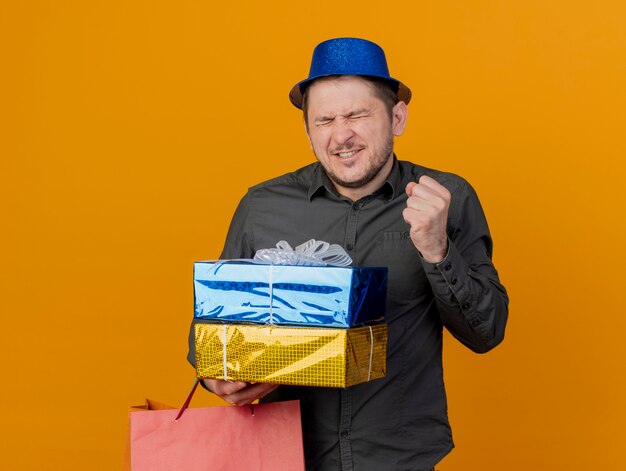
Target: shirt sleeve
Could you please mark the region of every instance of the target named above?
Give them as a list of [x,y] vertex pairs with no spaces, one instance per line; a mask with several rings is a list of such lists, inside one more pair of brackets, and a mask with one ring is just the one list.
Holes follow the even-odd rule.
[[[250,193],[247,193],[241,200],[233,217],[228,231],[224,247],[220,256],[220,260],[244,258],[253,258],[254,252],[250,214]],[[189,348],[187,359],[195,368],[195,331],[194,327],[197,322],[204,322],[194,318],[191,324],[188,339],[188,344]]]
[[429,263],[422,259],[423,267],[430,282],[443,323],[455,338],[472,350],[478,353],[484,353],[492,349],[503,340],[508,314],[508,295],[492,262],[492,241],[485,216],[476,193],[468,183],[462,180],[459,189],[454,193],[450,208],[448,224],[449,247],[446,257],[439,263]]
[[244,258],[253,258],[255,251],[253,245],[253,238],[251,220],[251,200],[250,193],[247,193],[241,200],[233,216],[227,235],[224,247],[220,256],[221,260]]

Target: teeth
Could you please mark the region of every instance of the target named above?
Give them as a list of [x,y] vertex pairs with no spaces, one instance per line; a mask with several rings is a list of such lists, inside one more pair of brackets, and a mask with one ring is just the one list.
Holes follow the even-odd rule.
[[338,155],[341,157],[345,158],[353,156],[356,152],[357,151],[352,151],[348,152],[340,152]]

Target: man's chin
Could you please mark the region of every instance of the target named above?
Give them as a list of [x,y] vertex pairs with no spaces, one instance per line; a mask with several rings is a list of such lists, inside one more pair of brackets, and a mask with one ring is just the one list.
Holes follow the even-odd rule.
[[341,179],[337,175],[333,174],[328,174],[331,181],[335,184],[341,187],[352,189],[357,189],[362,187],[366,185],[373,180],[376,174],[372,175],[366,175],[360,178],[355,178],[348,180]]

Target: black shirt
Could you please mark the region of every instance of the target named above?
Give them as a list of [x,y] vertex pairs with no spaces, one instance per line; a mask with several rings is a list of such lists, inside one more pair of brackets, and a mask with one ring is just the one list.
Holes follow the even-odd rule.
[[[476,194],[467,182],[458,176],[394,159],[394,167],[379,191],[354,202],[338,194],[318,163],[249,188],[233,217],[221,259],[252,258],[257,249],[274,247],[278,241],[285,240],[294,247],[312,238],[342,245],[352,257],[354,266],[387,266],[389,270],[386,322],[389,326],[387,373],[385,378],[343,389],[281,386],[263,401],[299,399],[301,403],[305,455],[307,470],[338,471],[429,470],[453,448],[453,443],[448,418],[442,368],[442,331],[443,325],[460,341],[475,352],[487,352],[503,339],[508,310],[508,298],[491,261],[492,243],[486,220]],[[448,223],[449,250],[444,260],[436,265],[423,260],[409,237],[409,227],[401,215],[406,203],[405,186],[423,175],[431,176],[451,192]],[[194,362],[194,347],[191,339],[189,361]]]

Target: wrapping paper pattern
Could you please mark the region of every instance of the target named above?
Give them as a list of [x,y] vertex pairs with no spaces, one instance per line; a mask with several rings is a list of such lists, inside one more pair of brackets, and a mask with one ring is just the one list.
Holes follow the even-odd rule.
[[370,321],[381,319],[385,309],[387,285],[387,268],[355,267],[323,267],[255,264],[238,261],[220,262],[195,262],[194,270],[195,318],[242,323],[254,322],[266,324],[324,326],[347,328]]
[[387,326],[383,324],[346,329],[282,327],[231,324],[195,323],[196,366],[198,377],[239,381],[326,387],[345,387],[383,377],[386,373]]

